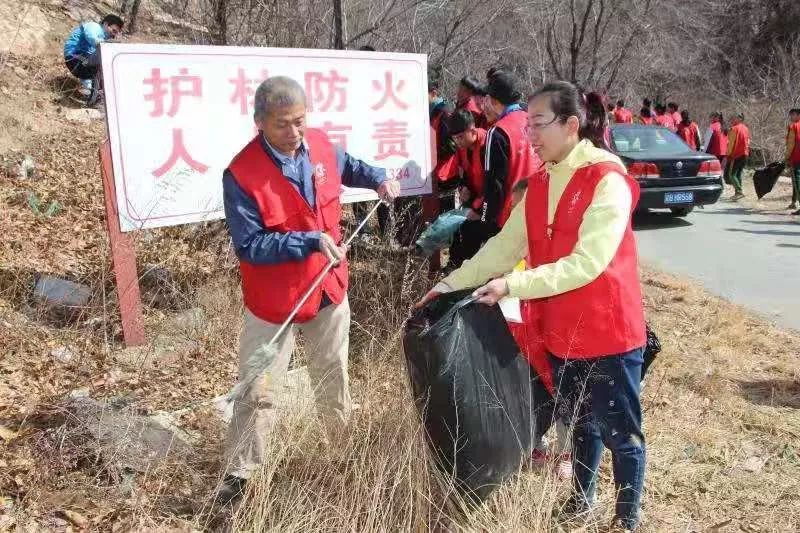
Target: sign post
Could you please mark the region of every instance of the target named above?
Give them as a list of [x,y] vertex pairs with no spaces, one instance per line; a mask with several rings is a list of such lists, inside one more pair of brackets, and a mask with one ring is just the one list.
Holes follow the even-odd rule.
[[119,218],[117,207],[110,148],[108,139],[101,144],[99,153],[104,190],[107,227],[112,256],[112,261],[117,288],[123,332],[123,336],[126,346],[135,346],[144,344],[145,340],[140,293],[134,245],[129,235],[124,233],[120,229]]

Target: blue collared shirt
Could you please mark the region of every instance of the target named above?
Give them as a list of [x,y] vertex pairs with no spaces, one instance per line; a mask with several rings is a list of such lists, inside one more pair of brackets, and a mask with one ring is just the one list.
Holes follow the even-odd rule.
[[[223,176],[223,193],[225,214],[235,250],[239,259],[255,264],[273,264],[290,261],[300,261],[319,249],[320,231],[295,231],[282,233],[271,231],[265,228],[256,202],[238,184],[230,171],[226,169]],[[303,143],[293,158],[279,152],[261,136],[261,146],[286,178],[311,207],[315,208],[315,194],[312,167],[307,144]],[[354,158],[336,146],[337,165],[343,185],[376,190],[386,179],[385,169],[374,167]]]

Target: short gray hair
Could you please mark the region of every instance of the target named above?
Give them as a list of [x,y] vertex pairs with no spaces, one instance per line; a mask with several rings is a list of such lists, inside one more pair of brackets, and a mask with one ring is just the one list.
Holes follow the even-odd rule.
[[264,117],[273,109],[277,107],[284,107],[299,104],[306,105],[306,97],[305,92],[299,83],[293,79],[285,76],[275,76],[267,79],[260,84],[255,92],[254,103],[254,118],[258,120]]

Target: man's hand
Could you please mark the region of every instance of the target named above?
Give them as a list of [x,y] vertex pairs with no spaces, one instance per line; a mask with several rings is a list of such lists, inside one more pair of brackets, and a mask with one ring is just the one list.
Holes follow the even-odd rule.
[[499,278],[489,282],[483,286],[474,291],[473,296],[477,297],[477,302],[487,305],[494,305],[501,299],[509,294],[509,291],[507,281],[503,278]]
[[451,292],[452,290],[450,286],[443,282],[439,282],[419,301],[414,305],[414,309],[419,309],[425,306],[429,302],[444,293]]
[[399,196],[401,189],[399,181],[395,179],[388,179],[381,184],[377,190],[377,194],[383,201],[390,202]]
[[320,236],[319,247],[319,251],[323,253],[329,261],[336,265],[338,265],[345,256],[347,251],[347,247],[337,245],[332,237],[326,233],[322,233]]
[[481,219],[481,215],[473,209],[469,209],[469,210],[466,215],[467,220],[473,221],[477,221]]

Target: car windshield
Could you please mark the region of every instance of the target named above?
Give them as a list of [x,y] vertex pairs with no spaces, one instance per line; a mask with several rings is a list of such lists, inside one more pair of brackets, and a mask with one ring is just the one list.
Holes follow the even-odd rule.
[[657,155],[668,155],[685,153],[689,148],[677,135],[665,128],[649,126],[632,126],[630,127],[617,127],[612,129],[612,139],[614,149],[621,154],[644,153],[649,153]]

